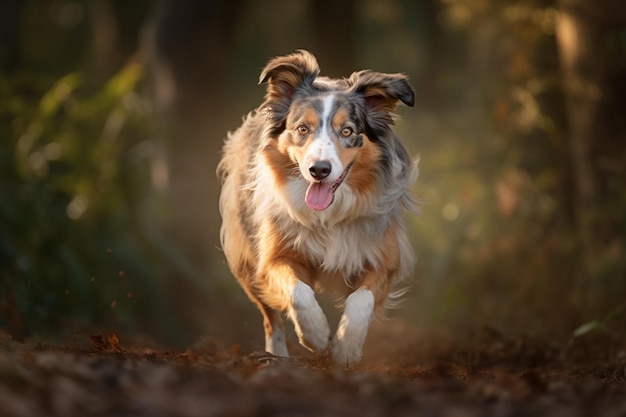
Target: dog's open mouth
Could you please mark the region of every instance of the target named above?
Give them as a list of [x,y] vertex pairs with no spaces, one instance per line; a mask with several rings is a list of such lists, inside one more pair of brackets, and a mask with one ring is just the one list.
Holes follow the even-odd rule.
[[315,210],[325,210],[332,204],[335,192],[347,176],[347,175],[352,165],[351,163],[343,172],[339,178],[332,182],[327,182],[321,181],[310,183],[306,193],[305,200],[308,207]]

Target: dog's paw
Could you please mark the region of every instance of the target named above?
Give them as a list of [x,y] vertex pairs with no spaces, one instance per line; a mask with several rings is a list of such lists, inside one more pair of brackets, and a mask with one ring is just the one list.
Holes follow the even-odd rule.
[[350,295],[346,300],[346,305],[331,346],[331,358],[336,365],[347,366],[359,362],[362,357],[362,349],[367,335],[370,322],[373,315],[374,299],[372,292],[365,289],[359,289]]
[[295,288],[292,306],[289,315],[294,324],[296,333],[299,339],[300,344],[310,350],[319,352],[327,349],[330,338],[330,330],[326,316],[316,300],[312,289],[307,285],[303,283],[298,283]]
[[326,317],[320,307],[316,306],[318,308],[313,308],[299,311],[297,320],[294,320],[295,328],[300,344],[312,351],[317,352],[323,351],[328,348],[330,337],[330,329]]
[[335,336],[333,339],[331,346],[330,353],[332,361],[337,365],[347,367],[355,364],[361,361],[362,357],[362,344],[358,343],[351,343],[344,339],[339,339]]

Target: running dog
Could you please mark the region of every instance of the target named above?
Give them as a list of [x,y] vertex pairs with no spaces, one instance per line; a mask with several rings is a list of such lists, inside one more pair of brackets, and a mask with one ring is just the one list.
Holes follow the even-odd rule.
[[[228,134],[217,171],[222,187],[219,204],[222,218],[221,242],[229,267],[251,300],[259,307],[264,319],[265,349],[276,356],[288,356],[281,311],[293,322],[300,344],[313,351],[330,350],[331,360],[343,366],[360,361],[370,322],[403,292],[397,285],[412,273],[414,255],[401,218],[404,211],[415,209],[410,189],[417,177],[417,165],[392,129],[397,101],[413,107],[415,94],[405,75],[360,71],[343,80],[319,77],[320,70],[315,56],[301,49],[295,53],[270,60],[260,75],[260,83],[267,83],[267,94],[261,106],[246,116],[241,127]],[[316,290],[336,295],[343,311],[337,330],[332,337],[327,319],[316,299]]]

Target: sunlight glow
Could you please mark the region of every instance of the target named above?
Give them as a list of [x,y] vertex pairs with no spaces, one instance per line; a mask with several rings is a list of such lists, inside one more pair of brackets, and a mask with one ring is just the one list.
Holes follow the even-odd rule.
[[457,220],[460,214],[460,210],[458,206],[457,205],[452,203],[445,204],[442,210],[442,217],[446,220],[450,222]]

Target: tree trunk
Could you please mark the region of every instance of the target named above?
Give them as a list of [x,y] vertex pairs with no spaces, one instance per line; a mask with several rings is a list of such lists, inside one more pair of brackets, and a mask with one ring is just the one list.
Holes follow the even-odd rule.
[[583,268],[581,272],[583,281],[594,276],[602,246],[600,213],[597,208],[602,197],[599,193],[599,174],[595,163],[594,150],[608,133],[599,120],[599,110],[607,92],[605,86],[607,66],[614,57],[607,56],[605,47],[609,38],[610,29],[622,13],[617,6],[608,1],[560,0],[556,28],[556,35],[562,74],[562,83],[567,121],[567,131],[573,180],[575,188],[574,210],[576,217],[579,243],[582,256]]
[[592,161],[591,149],[594,121],[600,98],[600,87],[601,63],[593,57],[593,47],[597,38],[597,29],[576,7],[576,1],[561,1],[556,30],[562,74],[563,88],[568,126],[567,130],[569,142],[570,157],[575,187],[575,209],[578,231],[585,267],[585,274],[589,274],[589,269],[593,261],[593,222],[592,209],[596,193],[596,181]]

